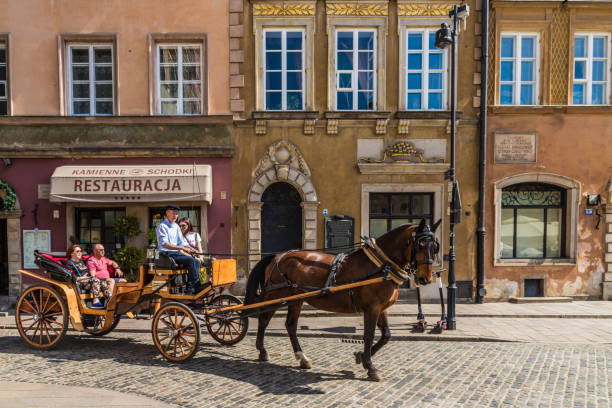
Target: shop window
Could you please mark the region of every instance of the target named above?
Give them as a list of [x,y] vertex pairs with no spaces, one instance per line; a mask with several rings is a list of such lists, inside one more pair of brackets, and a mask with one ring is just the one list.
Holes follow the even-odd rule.
[[447,51],[435,48],[435,34],[437,29],[406,29],[405,34],[405,69],[403,74],[405,78],[405,110],[441,110],[447,108]]
[[305,68],[304,54],[305,46],[304,37],[306,33],[302,30],[273,29],[264,31],[263,51],[264,59],[263,63],[264,69],[265,110],[304,110]]
[[539,38],[537,34],[527,33],[502,33],[500,42],[499,103],[502,105],[536,105],[538,100],[538,82],[539,72],[538,51]]
[[8,115],[8,77],[7,50],[6,43],[0,41],[0,116],[4,116]]
[[581,33],[574,36],[574,60],[573,73],[572,98],[573,104],[579,104],[600,105],[609,103],[609,36],[601,34],[585,34]]
[[85,247],[86,253],[92,253],[93,245],[100,244],[104,245],[106,251],[105,255],[108,257],[125,246],[125,237],[115,236],[114,229],[114,223],[116,219],[125,216],[125,208],[108,209],[88,208],[76,208],[76,234],[78,242]]
[[434,193],[370,193],[369,200],[369,235],[376,238],[393,229],[401,225],[408,223],[417,223],[424,219],[430,224],[433,224],[434,200]]
[[[179,216],[177,220],[184,217],[188,217],[193,225],[194,231],[201,234],[200,221],[200,208],[182,208],[179,212]],[[149,208],[149,224],[150,228],[155,228],[164,220],[165,216],[165,207],[160,207],[156,208]]]
[[564,189],[546,184],[524,183],[507,187],[502,190],[501,227],[501,258],[560,258],[565,257],[565,223],[566,193]]
[[202,84],[202,44],[193,44],[157,44],[157,83],[156,90],[157,102],[156,113],[163,115],[203,115]]
[[376,37],[376,31],[369,29],[338,29],[335,33],[335,109],[341,111],[372,110],[376,109],[377,56]]
[[68,102],[70,115],[88,116],[101,115],[114,115],[114,82],[113,49],[112,44],[70,44],[67,48],[68,74]]

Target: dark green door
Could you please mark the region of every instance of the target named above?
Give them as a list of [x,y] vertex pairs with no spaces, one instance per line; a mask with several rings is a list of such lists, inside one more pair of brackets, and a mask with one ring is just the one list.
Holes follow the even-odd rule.
[[274,253],[286,251],[292,249],[298,249],[302,247],[302,217],[301,198],[297,190],[288,183],[280,182],[271,185],[265,190],[262,196],[261,232],[262,236],[262,253]]

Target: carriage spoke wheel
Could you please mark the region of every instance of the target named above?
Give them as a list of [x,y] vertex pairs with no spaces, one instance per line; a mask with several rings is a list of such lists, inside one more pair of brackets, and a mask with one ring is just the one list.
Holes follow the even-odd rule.
[[161,354],[169,361],[180,362],[186,361],[195,355],[199,346],[200,336],[198,320],[193,312],[186,306],[180,303],[172,302],[162,306],[155,315],[152,324],[152,334],[155,345]]
[[108,329],[104,330],[102,329],[104,326],[106,318],[105,316],[97,315],[95,317],[93,326],[89,329],[89,333],[95,336],[102,336],[111,332],[117,326],[120,321],[120,316],[114,316],[112,325]]
[[[248,318],[245,317],[241,318],[237,309],[224,312],[219,312],[212,315],[206,315],[206,322],[208,331],[215,340],[224,345],[230,345],[238,343],[246,336],[248,329]],[[224,294],[214,298],[209,306],[214,309],[243,304],[240,300],[233,296]]]
[[64,300],[56,290],[50,287],[37,285],[29,288],[22,294],[17,303],[15,315],[16,324],[21,337],[31,346],[38,349],[49,349],[54,347],[59,343],[66,333],[68,326],[68,313],[66,304]]

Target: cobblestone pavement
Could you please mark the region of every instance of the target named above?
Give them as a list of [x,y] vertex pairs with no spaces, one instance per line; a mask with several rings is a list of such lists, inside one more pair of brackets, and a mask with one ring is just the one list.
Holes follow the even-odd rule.
[[161,358],[153,345],[150,334],[114,332],[102,338],[70,333],[57,349],[44,352],[33,350],[26,346],[15,330],[0,330],[0,381],[34,382],[67,385],[97,385],[111,390],[150,397],[162,402],[188,407],[215,407],[219,406],[268,407],[306,406],[315,407],[439,407],[456,406],[611,407],[612,398],[612,349],[609,345],[443,342],[391,342],[373,359],[384,378],[379,384],[366,381],[364,371],[354,363],[352,353],[362,346],[328,338],[301,338],[302,346],[314,364],[311,370],[298,370],[287,338],[270,337],[265,340],[272,360],[268,363],[257,363],[253,337],[249,336],[235,347],[225,347],[217,344],[204,333],[200,350],[194,359],[182,365],[170,364]]

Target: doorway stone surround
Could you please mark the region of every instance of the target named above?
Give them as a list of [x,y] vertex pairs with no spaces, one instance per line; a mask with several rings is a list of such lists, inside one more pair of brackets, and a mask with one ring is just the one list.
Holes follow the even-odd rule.
[[6,219],[7,225],[7,236],[8,258],[9,298],[16,298],[21,293],[21,275],[18,270],[21,269],[21,219],[23,212],[19,208],[19,202],[17,202],[13,211],[0,211],[0,219]]
[[605,259],[606,267],[602,284],[602,300],[612,300],[612,180],[609,180],[606,193],[607,202],[603,207],[605,215],[606,228],[605,241],[606,250],[605,255]]
[[295,145],[287,141],[277,141],[269,146],[252,175],[253,181],[249,190],[247,203],[248,229],[247,235],[248,241],[248,266],[250,271],[261,258],[261,223],[262,195],[268,186],[277,182],[285,182],[295,187],[302,199],[302,249],[315,249],[317,241],[317,213],[319,205],[318,196],[310,177],[311,173],[302,155]]

